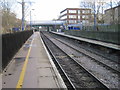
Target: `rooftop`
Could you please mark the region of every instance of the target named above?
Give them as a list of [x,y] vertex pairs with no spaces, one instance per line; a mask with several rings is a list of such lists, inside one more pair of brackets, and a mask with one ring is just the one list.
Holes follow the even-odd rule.
[[64,12],[66,10],[92,10],[88,8],[67,8],[65,9],[60,12],[60,13]]
[[111,8],[104,10],[106,11],[117,8],[119,7],[120,9],[120,5],[117,6],[112,8]]

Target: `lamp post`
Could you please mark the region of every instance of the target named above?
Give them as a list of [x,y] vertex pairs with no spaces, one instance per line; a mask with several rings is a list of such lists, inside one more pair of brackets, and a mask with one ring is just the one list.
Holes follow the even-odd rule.
[[30,12],[30,30],[32,30],[32,10],[33,10],[35,9],[31,9]]

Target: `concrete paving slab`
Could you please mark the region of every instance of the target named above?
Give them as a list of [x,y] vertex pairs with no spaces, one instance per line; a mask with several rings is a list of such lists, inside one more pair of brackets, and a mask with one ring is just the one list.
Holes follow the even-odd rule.
[[57,88],[59,86],[57,86],[53,77],[40,77],[39,80],[39,88]]
[[40,78],[41,76],[45,77],[49,77],[52,76],[50,77],[54,76],[56,76],[52,74],[51,69],[52,68],[47,67],[43,67],[38,69]]
[[23,65],[24,61],[19,61],[13,60],[13,61],[10,65],[6,71],[6,72],[3,73],[2,78],[2,87],[5,88],[15,88],[18,80],[19,78],[19,74],[20,76],[21,69]]
[[37,66],[37,68],[44,67],[42,68],[47,67],[53,67],[48,63],[38,63]]
[[[22,88],[38,88],[37,82],[38,80],[37,81],[38,73],[38,72],[36,68],[37,64],[37,59],[35,58],[30,58],[27,66],[27,71],[26,69],[24,81]],[[34,62],[34,63],[33,64],[33,62]]]

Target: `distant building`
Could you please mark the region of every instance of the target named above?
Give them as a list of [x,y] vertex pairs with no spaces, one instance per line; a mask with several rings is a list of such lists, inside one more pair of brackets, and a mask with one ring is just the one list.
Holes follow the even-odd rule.
[[91,9],[81,8],[66,8],[66,9],[60,12],[60,15],[59,20],[65,21],[67,25],[72,24],[76,24],[81,23],[85,25],[89,24],[91,19],[92,14],[91,13]]
[[119,23],[120,25],[120,5],[118,6],[116,6],[116,7],[105,10],[105,14],[104,21],[106,24],[115,24]]

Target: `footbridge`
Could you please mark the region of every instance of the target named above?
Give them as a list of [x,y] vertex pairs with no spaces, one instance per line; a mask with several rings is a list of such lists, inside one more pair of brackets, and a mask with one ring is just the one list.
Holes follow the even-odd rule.
[[43,29],[49,31],[54,31],[58,29],[60,29],[60,27],[65,23],[62,21],[55,20],[51,21],[33,21],[28,23],[27,26],[31,26],[31,27],[36,29],[43,30]]

